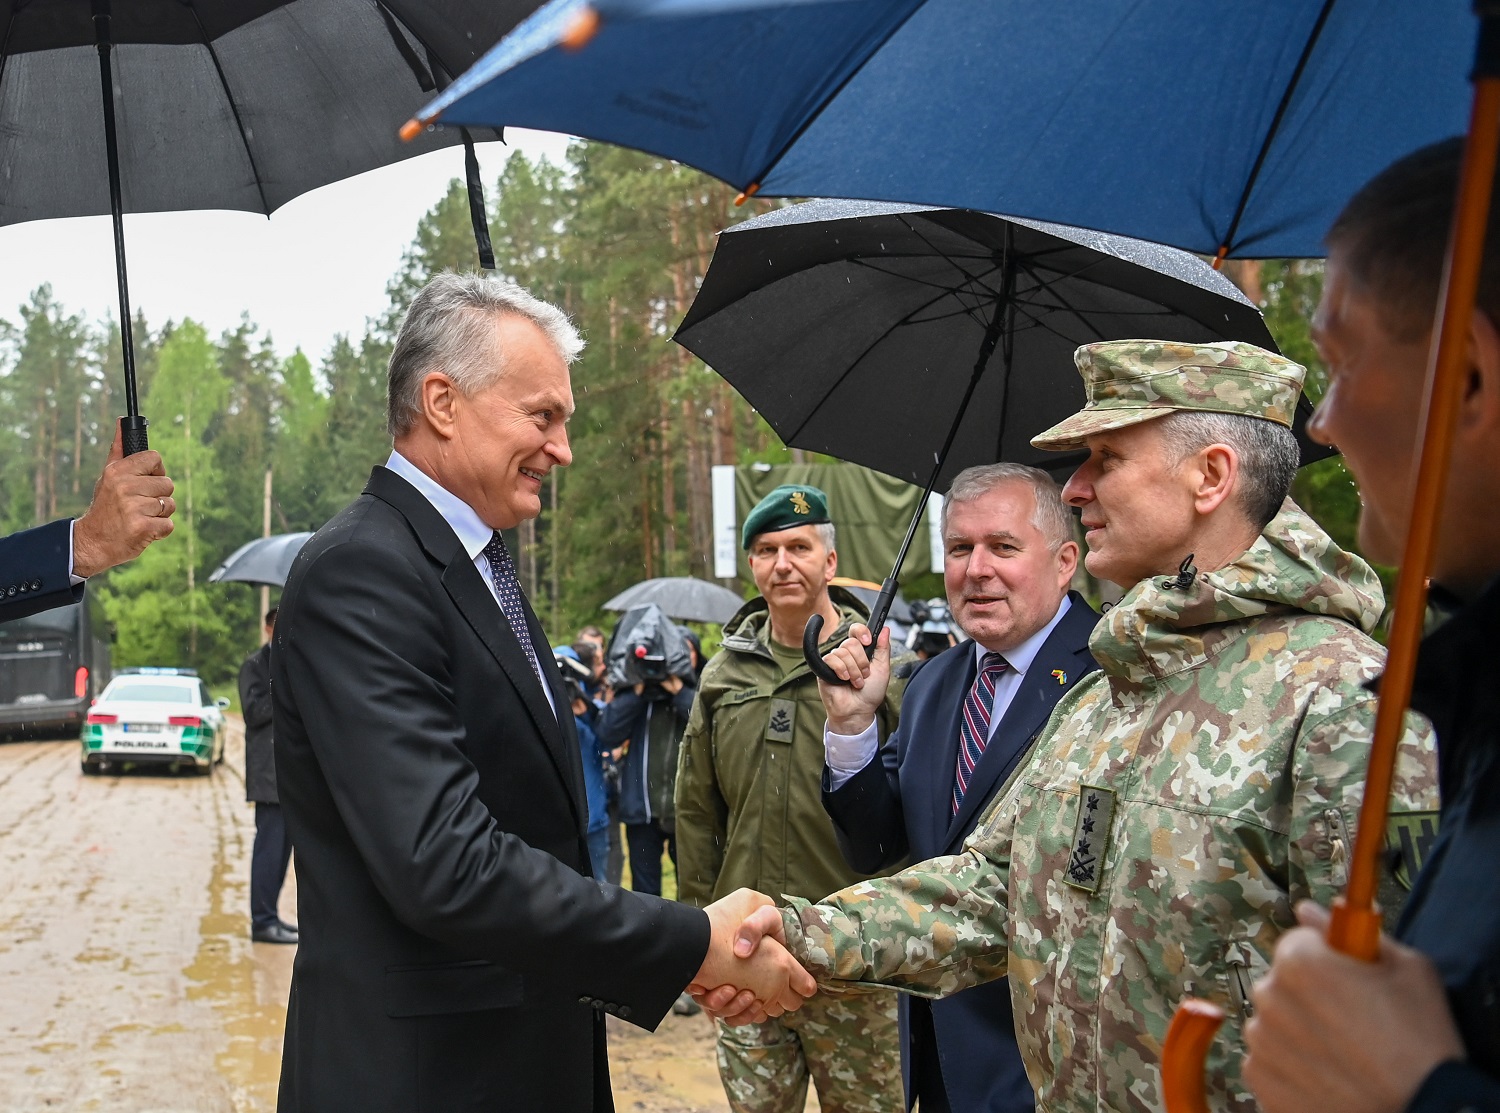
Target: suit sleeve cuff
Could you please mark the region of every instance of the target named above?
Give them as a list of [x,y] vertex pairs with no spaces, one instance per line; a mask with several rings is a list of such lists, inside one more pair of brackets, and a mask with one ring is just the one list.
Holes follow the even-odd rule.
[[1500,1082],[1476,1068],[1457,1061],[1449,1061],[1439,1065],[1428,1076],[1407,1108],[1407,1113],[1500,1113]]

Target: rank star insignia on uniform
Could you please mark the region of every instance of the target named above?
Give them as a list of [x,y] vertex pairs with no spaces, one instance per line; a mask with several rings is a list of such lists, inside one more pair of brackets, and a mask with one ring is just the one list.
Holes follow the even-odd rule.
[[1098,786],[1082,785],[1072,849],[1063,880],[1071,886],[1092,893],[1098,892],[1102,877],[1102,865],[1110,826],[1115,809],[1116,797],[1112,790]]
[[770,741],[788,743],[792,741],[794,731],[796,708],[795,701],[783,698],[771,700],[766,732],[766,738]]

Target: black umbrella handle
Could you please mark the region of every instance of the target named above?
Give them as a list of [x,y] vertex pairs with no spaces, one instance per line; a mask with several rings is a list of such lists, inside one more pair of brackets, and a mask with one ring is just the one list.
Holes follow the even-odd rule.
[[146,451],[149,447],[147,430],[149,423],[145,417],[137,414],[120,418],[123,450],[124,455],[129,456]]
[[[806,663],[815,676],[827,684],[846,685],[850,682],[841,678],[832,668],[825,664],[820,653],[821,635],[824,625],[824,617],[815,613],[809,619],[804,630],[802,647]],[[884,582],[870,614],[868,625],[873,635],[868,652],[873,657],[880,632],[884,625],[897,588],[894,574]]]

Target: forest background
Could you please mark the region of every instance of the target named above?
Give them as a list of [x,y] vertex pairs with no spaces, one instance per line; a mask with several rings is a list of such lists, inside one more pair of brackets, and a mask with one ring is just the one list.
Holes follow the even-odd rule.
[[[799,460],[720,377],[669,340],[709,264],[717,231],[769,207],[765,201],[735,208],[731,189],[693,170],[635,151],[575,140],[562,167],[514,151],[490,193],[489,217],[498,273],[567,309],[589,342],[573,377],[578,410],[570,428],[575,463],[553,472],[540,519],[523,525],[515,544],[522,583],[555,644],[565,644],[582,623],[605,621],[599,604],[641,578],[712,574],[710,466]],[[412,295],[436,272],[477,266],[466,191],[456,180],[421,221],[388,290],[388,303],[359,336],[341,335],[315,361],[300,350],[281,355],[248,310],[236,328],[214,338],[192,319],[151,323],[138,314],[133,332],[144,412],[152,423],[151,440],[177,484],[176,530],[134,562],[91,582],[116,630],[115,665],[189,665],[223,689],[259,640],[259,592],[245,585],[207,584],[207,575],[238,546],[261,535],[266,474],[272,477],[272,533],[314,530],[361,491],[372,466],[386,459],[385,371],[395,333]],[[0,331],[0,535],[84,511],[122,403],[119,324],[71,313],[42,285]],[[1308,392],[1316,402],[1326,379],[1307,332],[1323,274],[1316,260],[1228,264],[1228,274],[1260,305],[1284,353],[1309,366]],[[1337,458],[1303,469],[1294,494],[1340,543],[1352,547],[1359,500],[1347,471]],[[937,576],[909,586],[918,597],[942,592]]]

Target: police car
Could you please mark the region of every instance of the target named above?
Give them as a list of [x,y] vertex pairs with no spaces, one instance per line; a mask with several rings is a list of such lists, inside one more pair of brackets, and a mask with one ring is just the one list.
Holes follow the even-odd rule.
[[120,669],[90,708],[81,735],[81,763],[84,774],[97,774],[129,764],[166,766],[171,772],[186,768],[207,776],[224,757],[226,699],[215,700],[193,670],[162,668]]

